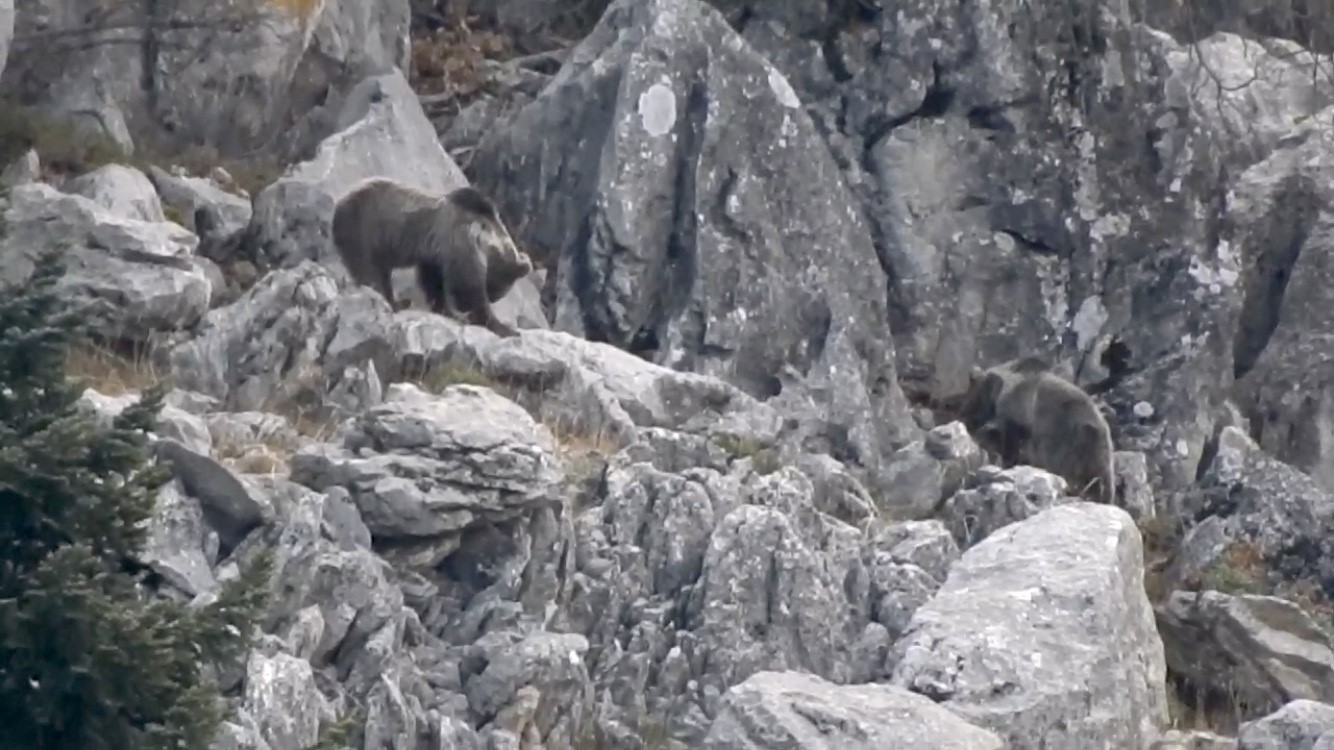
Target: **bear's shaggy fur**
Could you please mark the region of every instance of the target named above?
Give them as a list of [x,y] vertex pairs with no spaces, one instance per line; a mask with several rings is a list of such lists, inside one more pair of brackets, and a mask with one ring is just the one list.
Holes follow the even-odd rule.
[[496,319],[491,305],[505,295],[516,281],[534,270],[530,256],[518,249],[491,201],[477,189],[465,185],[439,197],[384,178],[371,178],[358,185],[336,204],[332,224],[332,239],[351,276],[358,282],[377,289],[396,310],[398,306],[390,283],[393,269],[416,266],[418,284],[433,311],[485,327],[502,336],[518,335],[516,330]]
[[1003,466],[1025,464],[1041,468],[1063,477],[1070,485],[1071,491],[1111,505],[1115,500],[1114,447],[1109,426],[1091,397],[1077,385],[1052,372],[1046,362],[1036,357],[1024,357],[984,370],[974,368],[959,417],[981,447],[998,455]]

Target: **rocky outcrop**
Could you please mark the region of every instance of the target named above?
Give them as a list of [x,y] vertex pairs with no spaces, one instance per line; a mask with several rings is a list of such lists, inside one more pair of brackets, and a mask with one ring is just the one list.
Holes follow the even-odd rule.
[[526,241],[558,260],[554,320],[557,329],[639,351],[670,367],[715,375],[800,417],[808,446],[865,469],[868,482],[887,455],[914,436],[888,341],[883,275],[867,227],[798,95],[782,73],[735,35],[718,12],[694,1],[615,2],[539,97],[481,143],[468,168],[477,183],[493,193]]

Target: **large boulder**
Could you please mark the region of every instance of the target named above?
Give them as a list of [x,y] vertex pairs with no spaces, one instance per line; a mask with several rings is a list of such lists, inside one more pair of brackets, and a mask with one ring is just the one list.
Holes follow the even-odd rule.
[[695,0],[614,2],[540,96],[479,145],[468,169],[475,182],[491,192],[527,244],[543,250],[557,266],[554,327],[641,353],[671,367],[716,375],[761,399],[773,399],[803,417],[806,444],[869,470],[915,434],[896,375],[885,300],[885,278],[867,227],[827,148],[786,77],[734,33],[717,11]]
[[894,644],[891,683],[924,694],[977,725],[996,731],[1012,746],[1076,750],[1091,747],[1145,747],[1168,722],[1164,652],[1144,586],[1144,558],[1139,531],[1126,511],[1111,506],[1079,502],[1054,507],[998,530],[963,554],[936,595],[916,611],[906,633]]

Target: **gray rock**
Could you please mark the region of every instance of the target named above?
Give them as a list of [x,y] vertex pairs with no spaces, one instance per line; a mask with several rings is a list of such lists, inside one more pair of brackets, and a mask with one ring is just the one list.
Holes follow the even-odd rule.
[[518,338],[501,340],[476,326],[462,326],[444,317],[404,310],[393,317],[394,349],[415,367],[438,366],[463,368],[527,393],[543,421],[620,447],[634,440],[640,427],[663,427],[682,432],[733,435],[768,443],[776,439],[783,425],[780,414],[720,380],[656,365],[606,344],[591,342],[556,331],[526,331]]
[[1298,605],[1277,597],[1246,595],[1233,596],[1216,591],[1191,592],[1175,591],[1158,611],[1158,622],[1164,641],[1168,667],[1195,686],[1226,688],[1244,705],[1255,711],[1272,711],[1292,700],[1303,699],[1334,703],[1334,652],[1329,635]]
[[[180,0],[170,11],[194,22],[165,27],[163,19],[153,19],[139,6],[117,5],[103,7],[90,17],[79,0],[37,0],[17,19],[18,35],[46,30],[27,43],[15,45],[10,73],[30,84],[39,103],[74,111],[96,98],[114,102],[137,127],[149,130],[154,139],[182,145],[205,144],[228,154],[249,153],[268,144],[283,128],[332,90],[341,91],[366,75],[407,68],[409,0],[374,3],[330,3],[311,6],[248,4],[221,7],[198,0]],[[143,52],[134,44],[87,44],[88,29],[123,29],[131,40],[142,37],[150,26],[162,37],[153,59],[156,73],[148,86],[139,74]]]
[[163,203],[174,208],[189,222],[189,226],[198,234],[203,234],[194,222],[195,213],[202,208],[213,212],[218,223],[211,231],[224,238],[241,231],[249,224],[252,214],[252,207],[248,196],[242,196],[226,191],[211,179],[172,173],[152,164],[149,168],[148,175]]
[[940,512],[959,546],[967,549],[996,531],[1014,522],[1026,519],[1048,508],[1077,499],[1066,493],[1066,482],[1061,477],[1028,465],[1018,465],[986,477],[985,483],[973,488],[961,490],[946,500]]
[[[1327,183],[1334,175],[1334,148],[1322,134],[1296,135],[1290,122],[1280,133],[1300,141],[1277,149],[1242,174],[1233,189],[1235,198],[1229,201],[1228,225],[1236,228],[1227,239],[1247,273],[1243,278],[1250,289],[1239,325],[1237,352],[1238,381],[1232,392],[1241,410],[1252,417],[1252,426],[1262,448],[1275,457],[1310,474],[1325,492],[1334,494],[1334,412],[1329,405],[1334,397],[1334,368],[1322,343],[1334,334],[1334,327],[1324,313],[1334,301],[1334,263],[1329,257],[1334,247],[1320,230],[1331,217],[1328,207],[1334,193]],[[1287,281],[1281,288],[1267,284],[1276,274]],[[1284,90],[1277,87],[1268,90],[1271,96]],[[1280,108],[1274,115],[1292,116]]]
[[158,415],[157,431],[161,436],[175,441],[196,454],[210,455],[212,451],[212,436],[204,419],[164,402]]
[[254,716],[259,728],[261,738],[274,748],[303,748],[313,746],[317,740],[321,721],[332,719],[330,708],[317,687],[310,662],[280,653],[269,656],[256,650],[251,652],[247,662],[243,704],[246,711]]
[[342,446],[314,445],[299,451],[291,461],[293,479],[322,492],[341,485],[351,495],[374,539],[387,548],[424,545],[433,550],[421,564],[433,568],[458,542],[438,544],[439,537],[453,538],[476,523],[506,521],[536,505],[553,502],[560,477],[552,436],[517,405],[483,387],[452,385],[436,397],[409,384],[392,385],[385,401],[353,420],[344,434]]
[[971,722],[995,731],[1015,747],[1045,746],[1050,748],[1141,747],[1153,740],[1168,721],[1163,648],[1143,586],[1144,565],[1139,531],[1125,511],[1106,505],[1078,502],[1052,508],[996,531],[964,554],[938,593],[915,613],[907,632],[894,644],[891,683],[928,696]]
[[[573,747],[575,738],[583,736],[586,723],[591,721],[594,691],[584,660],[589,642],[578,634],[539,633],[530,635],[518,642],[488,653],[485,669],[466,680],[465,689],[471,709],[481,716],[496,716],[503,729],[523,728],[531,722],[539,740],[552,747]],[[524,688],[536,688],[535,694]]]
[[468,170],[477,184],[494,194],[505,215],[523,217],[522,241],[558,256],[555,328],[627,348],[642,349],[673,368],[716,375],[761,400],[770,399],[802,420],[804,443],[864,469],[869,483],[881,461],[915,434],[897,381],[892,348],[887,345],[883,276],[866,226],[831,157],[787,79],[732,31],[717,11],[695,0],[613,3],[538,98],[480,143]]
[[1315,750],[1329,747],[1328,742],[1334,738],[1334,706],[1309,700],[1295,700],[1285,705],[1273,713],[1259,719],[1242,723],[1238,731],[1238,750]]
[[166,222],[159,195],[146,175],[137,169],[119,164],[108,164],[69,180],[63,185],[65,192],[86,197],[107,210],[121,217],[149,222]]
[[885,464],[882,497],[886,511],[900,518],[922,519],[932,516],[939,510],[942,503],[960,489],[968,472],[981,466],[984,460],[981,451],[960,422],[953,422],[933,428],[924,438],[913,441],[891,455]]
[[1150,480],[1148,463],[1143,453],[1136,451],[1115,451],[1113,459],[1113,464],[1117,485],[1115,503],[1124,509],[1138,522],[1159,514]]
[[252,717],[242,708],[237,710],[237,715],[234,721],[225,721],[220,726],[218,732],[210,746],[210,750],[272,750],[271,746],[261,735],[257,724]]
[[1186,583],[1208,573],[1232,547],[1241,547],[1256,563],[1252,583],[1264,589],[1263,593],[1289,594],[1304,586],[1320,587],[1320,581],[1334,572],[1334,496],[1327,492],[1308,474],[1271,457],[1235,426],[1221,429],[1215,455],[1202,474],[1194,503],[1183,511],[1203,520],[1187,532],[1169,579],[1173,588],[1197,588]]
[[332,412],[360,410],[366,403],[325,404],[326,397],[347,377],[370,378],[370,370],[392,370],[388,334],[390,310],[383,298],[367,289],[355,289],[340,293],[332,276],[318,265],[306,262],[294,268],[278,270],[265,276],[233,304],[209,311],[196,335],[175,345],[167,357],[179,385],[219,399],[226,408],[247,411],[284,405],[314,403],[307,416],[316,423],[332,419]]
[[169,583],[191,598],[199,594],[211,592],[217,587],[212,571],[213,556],[205,554],[205,529],[203,512],[199,500],[184,493],[176,481],[164,486],[157,494],[154,511],[148,525],[149,533],[141,559]]
[[205,520],[218,535],[223,548],[229,551],[242,541],[249,532],[263,523],[265,518],[264,508],[229,470],[207,455],[197,453],[172,439],[163,439],[155,442],[152,447],[154,454],[160,459],[168,461],[186,493],[199,500]]
[[1173,729],[1166,732],[1150,746],[1148,750],[1237,750],[1237,741],[1233,738],[1221,736],[1211,732],[1200,730],[1177,730]]
[[67,250],[67,272],[60,284],[98,333],[142,341],[151,331],[187,328],[198,322],[208,308],[211,291],[207,278],[190,260],[197,240],[188,230],[169,222],[148,222],[119,216],[84,197],[62,193],[45,184],[33,183],[10,190],[7,207],[0,200],[0,220],[6,224],[6,233],[0,240],[0,266],[4,282],[21,283],[31,274],[33,258],[48,248],[58,247]]
[[892,747],[907,750],[999,750],[1005,746],[997,735],[972,725],[927,698],[890,685],[836,685],[811,675],[794,672],[760,672],[730,689],[702,747],[706,750],[763,750],[780,747],[796,750],[848,750]]
[[364,747],[387,748],[416,747],[419,730],[416,716],[421,713],[421,707],[414,696],[404,694],[393,680],[381,674],[376,680],[367,697],[364,736]]

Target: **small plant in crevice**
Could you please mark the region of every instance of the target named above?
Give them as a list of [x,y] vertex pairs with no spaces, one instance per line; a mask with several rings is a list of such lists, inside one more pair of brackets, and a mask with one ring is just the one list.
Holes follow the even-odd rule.
[[767,475],[778,471],[781,467],[778,450],[775,446],[765,444],[751,438],[728,434],[715,436],[715,443],[732,458],[738,460],[750,459],[753,471],[761,475]]
[[1200,583],[1204,589],[1210,589],[1229,594],[1261,594],[1266,592],[1267,565],[1259,548],[1253,542],[1234,540],[1223,551],[1201,574]]

